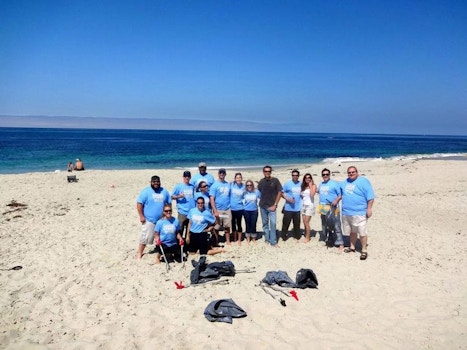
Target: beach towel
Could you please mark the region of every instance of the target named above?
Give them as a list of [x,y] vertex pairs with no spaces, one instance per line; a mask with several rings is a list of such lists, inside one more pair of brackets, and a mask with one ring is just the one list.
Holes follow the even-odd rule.
[[211,302],[204,311],[204,314],[207,319],[212,322],[219,322],[232,323],[232,318],[242,318],[247,316],[246,312],[240,307],[231,299],[220,299]]

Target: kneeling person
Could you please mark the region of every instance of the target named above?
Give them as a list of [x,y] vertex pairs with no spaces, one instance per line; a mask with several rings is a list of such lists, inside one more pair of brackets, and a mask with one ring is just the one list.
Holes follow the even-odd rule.
[[158,265],[161,261],[161,253],[162,255],[161,245],[164,252],[166,259],[168,259],[167,255],[172,255],[177,260],[182,261],[181,250],[181,246],[183,243],[181,232],[180,224],[178,220],[172,216],[172,205],[166,204],[163,209],[163,214],[162,218],[158,220],[155,226],[154,242],[157,244],[156,249],[157,250],[155,262]]

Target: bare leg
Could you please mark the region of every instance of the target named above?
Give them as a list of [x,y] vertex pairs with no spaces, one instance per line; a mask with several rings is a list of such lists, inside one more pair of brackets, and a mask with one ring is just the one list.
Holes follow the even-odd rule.
[[303,215],[302,214],[303,224],[304,222],[305,234],[305,238],[304,243],[308,243],[310,240],[310,233],[311,235],[310,224],[311,216]]
[[[355,232],[351,232],[350,235],[350,248],[351,250],[355,250],[357,239],[357,233]],[[363,246],[363,243],[362,244]]]
[[155,264],[160,264],[161,262],[160,257],[161,259],[161,255],[160,253],[156,253],[155,260]]
[[213,255],[221,253],[227,251],[223,248],[219,247],[214,247],[209,250],[208,249],[207,255]]
[[362,247],[362,252],[367,252],[367,236],[360,236],[360,239]]
[[146,245],[144,244],[139,244],[138,250],[136,258],[139,260],[142,258],[144,250]]
[[226,228],[224,229],[225,234],[226,244],[229,245],[231,244],[230,239],[230,230]]

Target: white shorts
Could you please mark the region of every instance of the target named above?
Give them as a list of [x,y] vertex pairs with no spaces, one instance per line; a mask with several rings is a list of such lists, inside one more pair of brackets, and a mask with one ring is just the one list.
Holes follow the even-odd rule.
[[310,216],[310,217],[314,215],[315,211],[315,206],[313,205],[303,205],[302,209],[301,210],[301,214],[306,216]]
[[343,229],[344,233],[348,236],[351,232],[356,233],[357,233],[362,237],[367,236],[367,220],[366,215],[354,215],[356,216],[343,215],[342,217]]
[[145,244],[145,245],[154,243],[154,232],[155,224],[151,222],[147,221],[141,225],[141,230],[139,242],[141,244]]

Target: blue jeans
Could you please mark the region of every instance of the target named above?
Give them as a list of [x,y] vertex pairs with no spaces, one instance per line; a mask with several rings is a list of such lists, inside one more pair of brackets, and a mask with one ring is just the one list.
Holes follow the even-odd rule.
[[262,221],[262,226],[265,237],[265,241],[270,243],[272,245],[277,245],[276,220],[277,215],[276,211],[270,211],[268,207],[264,208],[265,207],[261,207],[260,209]]
[[[343,245],[344,243],[342,231],[341,227],[340,212],[334,219],[334,231],[336,235],[336,239],[334,243],[335,246]],[[326,239],[329,232],[327,232],[326,221],[326,215],[321,215],[322,229],[324,238]]]

